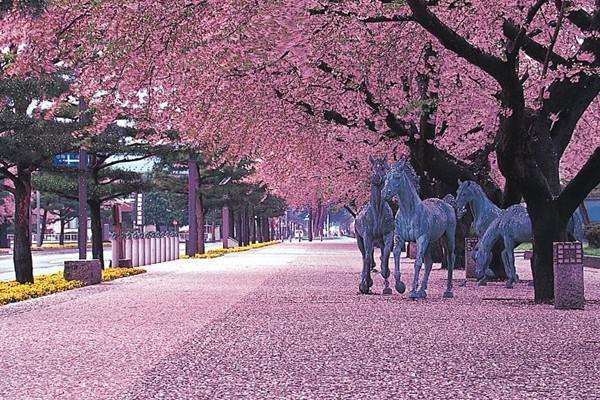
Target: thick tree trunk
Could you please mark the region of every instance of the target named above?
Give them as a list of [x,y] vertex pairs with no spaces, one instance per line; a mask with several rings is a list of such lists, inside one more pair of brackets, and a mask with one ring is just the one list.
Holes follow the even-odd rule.
[[248,246],[250,243],[250,225],[249,220],[250,216],[248,204],[244,206],[242,222],[243,226],[242,230],[243,234],[243,242],[244,246]]
[[196,210],[197,226],[198,230],[197,235],[197,253],[201,254],[205,254],[205,236],[204,232],[205,228],[205,210],[204,210],[202,194],[198,193],[197,199]]
[[19,179],[13,182],[15,187],[14,191],[15,203],[14,230],[15,228],[14,249],[13,256],[16,279],[19,283],[34,283],[31,247],[30,217],[31,195],[31,172],[27,169],[17,167],[17,175]]
[[64,245],[65,226],[66,222],[62,219],[60,221],[59,241],[59,245],[62,246]]
[[92,238],[91,237],[92,251],[92,258],[100,260],[101,267],[104,268],[103,235],[103,230],[101,216],[101,202],[93,200],[88,200],[88,205],[90,209],[90,218]]
[[234,237],[235,225],[235,219],[234,212],[231,206],[229,206],[229,235],[232,237]]
[[198,249],[198,240],[197,209],[197,198],[199,182],[197,162],[191,154],[188,161],[188,227],[189,225],[188,236],[187,255],[191,257],[197,253]]

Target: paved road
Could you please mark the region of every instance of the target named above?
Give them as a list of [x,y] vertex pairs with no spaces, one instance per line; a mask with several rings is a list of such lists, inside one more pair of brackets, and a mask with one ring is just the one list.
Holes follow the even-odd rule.
[[[40,275],[63,271],[64,261],[78,259],[78,249],[69,249],[71,250],[33,252],[33,261],[34,275]],[[12,255],[4,255],[0,257],[0,281],[5,280],[14,280],[15,278]],[[112,252],[110,248],[104,249],[104,260],[110,260],[112,256]],[[220,247],[220,243],[207,243],[207,249]],[[185,244],[180,244],[180,251],[183,255],[185,251]],[[91,250],[88,254],[88,258],[92,259]]]
[[[600,337],[600,271],[586,270],[588,301],[586,311],[560,312],[549,306],[531,305],[531,290],[524,281],[511,291],[495,284],[480,288],[471,283],[461,288],[462,273],[458,273],[454,299],[442,300],[444,271],[433,270],[428,300],[414,302],[404,295],[380,296],[381,278],[376,277],[373,296],[358,295],[357,280],[360,262],[355,245],[346,241],[284,244],[210,260],[182,260],[150,267],[147,274],[11,305],[0,308],[0,399],[270,399],[495,399],[512,398],[543,399],[593,399],[600,393]],[[528,279],[526,264],[520,262],[519,271],[523,278]],[[410,279],[409,262],[403,263],[403,270]]]

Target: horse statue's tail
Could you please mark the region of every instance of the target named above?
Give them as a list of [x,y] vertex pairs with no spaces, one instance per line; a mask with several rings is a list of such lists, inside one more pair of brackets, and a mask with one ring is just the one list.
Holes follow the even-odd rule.
[[573,220],[574,227],[573,232],[575,239],[583,244],[585,239],[584,227],[584,223],[583,218],[579,209],[577,209],[574,213],[572,218]]

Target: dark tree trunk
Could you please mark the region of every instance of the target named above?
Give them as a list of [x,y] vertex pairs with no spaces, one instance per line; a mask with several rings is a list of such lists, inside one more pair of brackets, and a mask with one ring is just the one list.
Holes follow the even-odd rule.
[[229,233],[230,237],[234,237],[235,227],[235,218],[233,209],[232,209],[230,205],[229,210]]
[[197,200],[199,181],[198,170],[198,166],[196,161],[191,154],[188,161],[188,227],[189,225],[188,235],[187,256],[194,256],[198,250],[198,236],[197,213],[197,209],[196,211],[198,200]]
[[65,226],[66,222],[65,220],[61,219],[60,222],[59,241],[59,245],[62,246],[64,245]]
[[41,231],[37,233],[40,235],[39,243],[41,247],[42,246],[44,241],[44,235],[46,231],[47,223],[48,210],[44,209],[44,211],[42,215],[41,227]]
[[204,235],[205,227],[205,212],[203,204],[203,198],[201,193],[198,193],[197,199],[196,210],[197,226],[198,230],[197,237],[197,253],[201,254],[205,254],[205,233]]
[[308,238],[309,242],[312,242],[313,240],[313,216],[312,207],[311,209],[310,207],[308,217],[309,215],[308,226]]
[[90,209],[90,218],[92,238],[91,237],[92,251],[92,258],[100,260],[101,267],[104,268],[103,235],[103,230],[101,216],[101,202],[94,200],[88,200],[88,205]]
[[0,225],[0,248],[9,248],[10,244],[8,238],[8,230],[9,224],[4,223]]
[[256,243],[257,241],[256,226],[256,220],[253,207],[251,207],[250,210],[249,218],[250,230],[250,242],[252,243]]
[[265,241],[263,235],[263,231],[261,222],[263,217],[257,216],[256,221],[256,232],[257,242],[261,243]]
[[235,238],[238,243],[238,245],[242,245],[242,229],[241,208],[234,213],[235,227]]
[[243,235],[243,245],[247,247],[250,243],[250,225],[249,221],[250,217],[249,209],[248,205],[245,205],[243,211],[242,225],[243,225],[242,229]]
[[14,227],[15,231],[13,256],[16,279],[19,283],[34,283],[31,247],[30,215],[31,197],[31,172],[27,169],[17,167],[17,172],[18,180],[13,181],[15,187],[14,191],[15,203]]

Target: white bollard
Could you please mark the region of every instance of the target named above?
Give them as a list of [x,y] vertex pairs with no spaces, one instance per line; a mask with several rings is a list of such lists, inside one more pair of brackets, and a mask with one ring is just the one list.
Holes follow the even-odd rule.
[[173,246],[174,252],[173,256],[175,260],[179,260],[179,234],[178,236],[176,231],[175,234],[173,236]]
[[114,267],[119,267],[119,260],[120,252],[118,248],[119,242],[116,235],[114,234],[113,234],[111,239],[111,243],[112,257],[111,267],[116,268]]
[[138,266],[144,266],[145,264],[145,240],[143,236],[144,235],[140,236],[138,240],[139,242],[138,264]]
[[166,247],[166,238],[167,237],[163,236],[161,238],[161,257],[163,261],[163,262],[167,261],[166,252],[167,248]]
[[171,261],[172,259],[172,242],[171,242],[169,234],[167,234],[166,238],[165,236],[166,252],[166,261]]
[[157,237],[157,263],[161,263],[165,260],[162,257],[162,248],[163,246],[162,237]]
[[151,240],[152,239],[147,236],[145,236],[143,240],[144,240],[144,244],[145,250],[144,249],[145,257],[144,265],[151,265],[151,250],[150,246]]
[[139,238],[135,237],[132,240],[132,254],[131,258],[133,267],[138,267],[139,265]]
[[131,260],[132,258],[132,239],[130,235],[128,234],[125,238],[125,255],[124,259],[128,259]]
[[156,264],[157,262],[157,239],[154,235],[150,238],[151,252],[150,250],[151,258],[151,264]]

